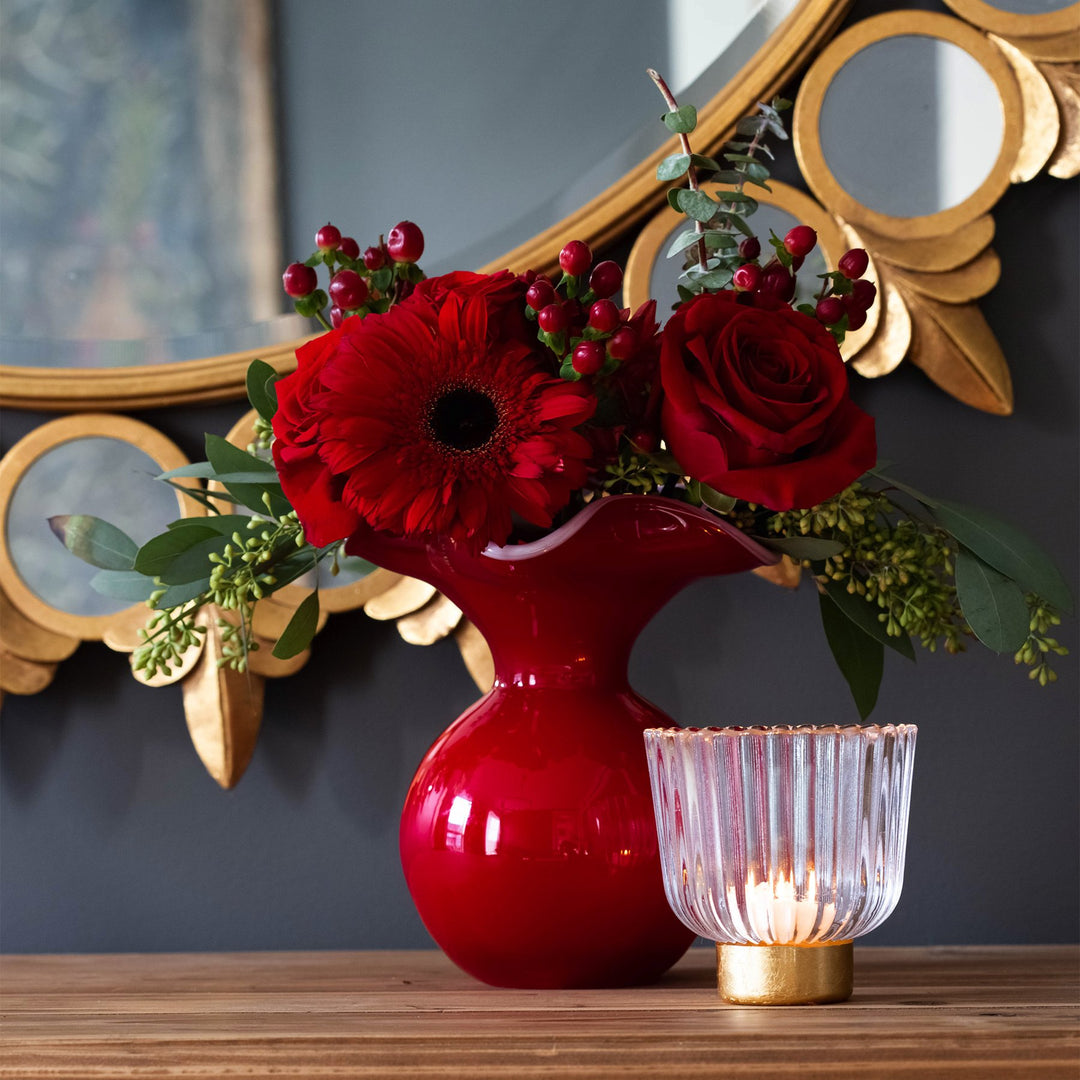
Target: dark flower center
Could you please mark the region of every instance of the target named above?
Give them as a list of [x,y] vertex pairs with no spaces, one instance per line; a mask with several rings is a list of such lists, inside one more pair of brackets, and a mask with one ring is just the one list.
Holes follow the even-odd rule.
[[499,416],[495,403],[485,393],[459,386],[438,398],[433,405],[431,416],[432,431],[437,441],[456,450],[467,451],[478,449],[490,441],[498,425]]

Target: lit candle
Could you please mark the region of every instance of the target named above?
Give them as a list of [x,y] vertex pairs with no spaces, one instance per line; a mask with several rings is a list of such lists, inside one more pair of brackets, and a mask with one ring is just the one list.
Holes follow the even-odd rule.
[[745,892],[745,905],[739,905],[734,885],[728,887],[728,905],[731,915],[742,915],[742,933],[751,941],[773,944],[795,944],[817,940],[830,929],[835,918],[835,904],[830,902],[823,905],[819,915],[816,876],[812,867],[808,873],[806,890],[802,899],[798,898],[794,883],[782,872],[774,879],[771,873],[766,881],[757,882],[752,870],[748,879]]

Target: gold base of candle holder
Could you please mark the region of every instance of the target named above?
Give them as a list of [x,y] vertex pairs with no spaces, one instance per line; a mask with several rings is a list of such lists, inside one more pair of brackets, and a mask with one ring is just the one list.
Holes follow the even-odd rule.
[[823,1004],[843,1001],[850,997],[853,987],[853,942],[845,942],[799,945],[735,944],[717,943],[718,992],[725,1001],[736,1004],[773,1005]]

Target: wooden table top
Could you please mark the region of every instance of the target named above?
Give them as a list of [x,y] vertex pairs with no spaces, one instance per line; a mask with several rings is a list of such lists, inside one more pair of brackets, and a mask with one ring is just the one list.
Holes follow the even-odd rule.
[[713,951],[696,948],[655,986],[624,990],[516,991],[489,988],[460,973],[438,952],[402,952],[9,956],[0,961],[0,1077],[59,1080],[115,1077],[282,1078],[440,1077],[485,1078],[747,1078],[964,1078],[968,1080],[1076,1080],[1080,1073],[1080,952],[1074,947],[857,948],[854,997],[844,1004],[789,1008],[735,1007],[716,998]]

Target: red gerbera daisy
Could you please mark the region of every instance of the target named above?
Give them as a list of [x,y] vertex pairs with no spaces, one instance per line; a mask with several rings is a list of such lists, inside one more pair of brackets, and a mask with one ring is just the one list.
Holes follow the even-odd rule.
[[[583,387],[552,377],[536,347],[513,338],[489,337],[487,303],[483,295],[461,295],[452,289],[439,297],[415,296],[383,316],[369,316],[339,341],[334,353],[324,361],[310,404],[318,423],[317,451],[345,505],[376,529],[412,536],[445,535],[478,550],[490,541],[502,544],[510,534],[513,513],[544,527],[585,481],[590,444],[573,429],[591,416],[596,401]],[[306,527],[303,493],[290,490],[287,447],[275,453],[284,487]]]

